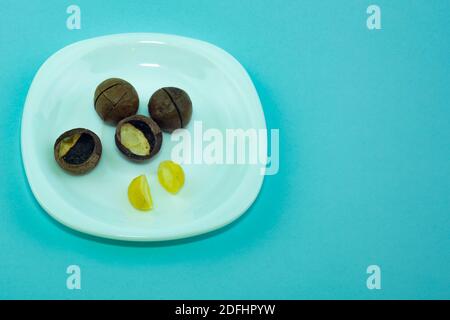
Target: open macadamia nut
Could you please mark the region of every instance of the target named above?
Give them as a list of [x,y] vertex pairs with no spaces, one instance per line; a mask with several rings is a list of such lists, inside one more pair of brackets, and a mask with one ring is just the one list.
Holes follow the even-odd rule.
[[78,175],[86,173],[94,168],[99,162],[102,152],[102,148],[101,141],[95,133],[87,129],[81,128],[77,128],[65,132],[58,137],[54,145],[54,156],[56,161],[60,167],[67,171]]
[[170,133],[179,128],[185,127],[190,121],[192,114],[192,103],[190,97],[184,90],[174,87],[165,87],[156,91],[151,97],[148,104],[149,114],[158,124],[162,130]]
[[162,141],[162,133],[160,128],[157,123],[152,120],[151,118],[140,115],[136,115],[124,119],[117,124],[115,136],[115,141],[118,148],[125,156],[132,160],[141,161],[149,159],[158,153],[161,147]]
[[95,91],[94,102],[95,109],[99,116],[106,122],[113,124],[115,124],[121,120],[137,113],[139,102],[138,94],[133,86],[125,80],[117,78],[110,78],[99,84]]

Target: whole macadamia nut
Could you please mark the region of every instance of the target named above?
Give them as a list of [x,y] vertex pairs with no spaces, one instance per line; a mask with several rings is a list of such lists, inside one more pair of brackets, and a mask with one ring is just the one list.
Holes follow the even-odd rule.
[[95,91],[94,102],[95,109],[101,119],[108,123],[115,124],[121,120],[137,113],[139,104],[138,94],[133,86],[125,80],[117,78],[110,78],[99,84]]
[[101,158],[102,150],[102,145],[100,140],[96,134],[88,129],[81,128],[77,128],[65,132],[58,137],[54,145],[54,157],[59,166],[69,172],[78,175],[86,173],[95,168]]
[[140,115],[135,115],[124,119],[119,122],[116,128],[115,141],[118,148],[126,157],[132,160],[141,161],[149,159],[158,153],[161,147],[163,136],[160,127],[151,118]]
[[190,121],[192,114],[192,103],[188,94],[182,89],[174,87],[165,87],[156,91],[151,97],[148,104],[149,113],[151,117],[160,126],[162,130],[170,133],[179,128],[185,127]]

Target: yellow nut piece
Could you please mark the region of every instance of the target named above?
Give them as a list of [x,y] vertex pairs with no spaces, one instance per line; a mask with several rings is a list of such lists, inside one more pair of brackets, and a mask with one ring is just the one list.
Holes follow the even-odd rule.
[[143,132],[138,129],[129,123],[125,123],[121,128],[120,133],[121,141],[123,145],[133,153],[137,155],[144,156],[150,154],[150,145],[148,141]]
[[181,189],[184,184],[185,178],[183,170],[180,165],[172,161],[168,160],[160,163],[157,174],[158,174],[158,179],[161,185],[170,193],[175,194]]
[[146,211],[153,209],[153,203],[148,182],[145,175],[140,175],[132,180],[128,188],[128,196],[129,200],[133,207],[139,210]]
[[64,138],[60,144],[59,149],[59,154],[58,154],[60,158],[66,155],[71,148],[76,144],[79,139],[81,135],[81,134],[78,134],[78,133],[71,136]]

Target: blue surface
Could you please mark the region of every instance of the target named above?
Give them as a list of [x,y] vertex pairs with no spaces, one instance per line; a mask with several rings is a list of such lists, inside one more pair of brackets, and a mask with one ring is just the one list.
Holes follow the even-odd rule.
[[[382,30],[370,31],[366,28],[366,9],[373,1],[350,0],[308,1],[75,1],[81,7],[82,29],[70,31],[65,26],[67,1],[1,1],[0,21],[1,49],[0,96],[1,106],[0,129],[2,178],[0,184],[0,298],[214,298],[450,298],[450,124],[450,1],[375,1],[382,9]],[[259,197],[247,214],[231,226],[219,232],[191,240],[163,244],[137,245],[98,240],[72,232],[49,218],[36,202],[27,184],[20,157],[20,120],[27,91],[38,68],[52,53],[73,42],[95,36],[123,32],[163,32],[198,38],[220,46],[236,57],[248,70],[261,97],[269,128],[280,128],[281,160],[279,175],[267,177]],[[78,264],[82,271],[82,289],[70,291],[66,287],[66,266]],[[372,264],[380,265],[382,273],[382,290],[368,290],[366,268]]]

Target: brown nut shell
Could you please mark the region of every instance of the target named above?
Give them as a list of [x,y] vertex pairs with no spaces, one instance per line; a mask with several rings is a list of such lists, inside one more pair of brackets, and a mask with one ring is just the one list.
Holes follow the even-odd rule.
[[101,158],[102,150],[102,145],[98,136],[93,132],[87,129],[81,128],[77,128],[65,132],[58,137],[54,145],[54,157],[59,166],[68,172],[76,175],[80,175],[88,172],[95,168]]
[[133,86],[125,80],[117,78],[110,78],[99,84],[95,91],[94,102],[95,109],[101,119],[108,123],[115,124],[121,120],[137,113],[139,104],[138,94]]
[[162,130],[170,133],[179,128],[186,127],[192,116],[192,103],[188,94],[182,89],[174,87],[165,87],[156,91],[151,97],[148,104],[148,108],[151,118],[155,120],[161,128]]
[[[140,115],[135,115],[124,119],[119,122],[116,128],[115,141],[118,148],[127,158],[137,161],[143,161],[151,158],[158,153],[161,147],[163,138],[161,130],[157,123],[148,117]],[[133,148],[140,144],[139,142],[140,137],[145,137],[146,141],[142,141],[149,146],[148,153],[142,152],[144,153],[137,154]],[[127,141],[123,141],[129,136],[123,133],[130,131],[128,129],[136,130],[135,135],[132,135],[134,145],[130,149],[130,145]],[[142,146],[137,147],[138,150],[147,150],[146,145]]]

